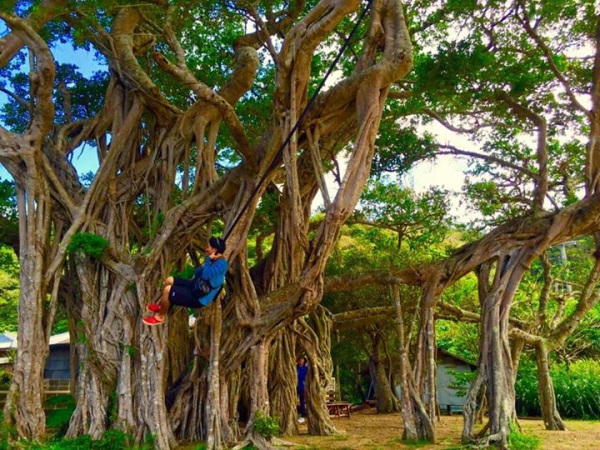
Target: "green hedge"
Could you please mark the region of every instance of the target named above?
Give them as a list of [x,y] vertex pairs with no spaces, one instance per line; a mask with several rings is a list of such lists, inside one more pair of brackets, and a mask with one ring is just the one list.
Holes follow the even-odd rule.
[[[570,364],[568,368],[564,365],[557,365],[550,371],[555,390],[556,398],[559,412],[563,418],[584,419],[600,419],[600,363],[592,360],[581,360]],[[527,363],[520,368],[515,388],[517,397],[517,413],[521,416],[540,416],[541,412],[539,403],[537,374],[535,366]]]

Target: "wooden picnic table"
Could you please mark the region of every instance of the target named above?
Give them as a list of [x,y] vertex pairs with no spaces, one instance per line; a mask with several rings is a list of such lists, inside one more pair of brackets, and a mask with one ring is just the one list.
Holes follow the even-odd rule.
[[345,417],[350,417],[351,411],[351,404],[348,402],[332,402],[327,404],[328,410],[330,416],[337,416],[338,418]]

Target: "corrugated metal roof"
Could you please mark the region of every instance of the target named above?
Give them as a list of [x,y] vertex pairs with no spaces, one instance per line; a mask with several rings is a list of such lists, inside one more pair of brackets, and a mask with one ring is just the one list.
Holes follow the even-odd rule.
[[49,345],[62,344],[69,344],[70,342],[70,336],[68,331],[66,332],[61,333],[51,336],[49,341]]
[[17,333],[13,332],[5,332],[1,334],[0,335],[0,350],[4,350],[15,349],[17,345]]
[[477,365],[469,361],[465,358],[461,356],[451,353],[439,347],[437,349],[438,352],[460,361],[473,367],[477,367],[475,366]]
[[[17,349],[17,333],[7,332],[0,335],[0,350]],[[49,342],[49,346],[60,344],[70,344],[70,337],[69,332],[64,332],[51,336]]]

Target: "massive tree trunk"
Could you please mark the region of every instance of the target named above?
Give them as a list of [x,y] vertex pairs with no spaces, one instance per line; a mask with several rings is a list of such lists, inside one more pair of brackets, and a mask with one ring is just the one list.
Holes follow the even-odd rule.
[[298,319],[295,330],[297,337],[298,346],[303,349],[307,357],[309,369],[307,374],[306,393],[306,403],[308,419],[308,433],[314,435],[330,435],[336,433],[337,431],[330,417],[326,402],[326,388],[330,385],[333,369],[330,350],[331,320],[325,308],[318,306],[310,315],[308,320]]
[[[489,403],[489,424],[486,428],[490,434],[482,441],[487,445],[494,443],[500,448],[507,448],[511,424],[516,419],[515,402],[514,378],[509,339],[509,316],[512,299],[520,281],[532,260],[532,250],[526,247],[515,249],[499,257],[496,263],[493,281],[489,281],[489,264],[479,276],[480,284],[487,285],[481,298],[481,322],[479,370],[478,379],[472,384],[469,400],[478,394],[482,381],[486,386]],[[472,429],[464,429],[463,441],[473,436]],[[467,417],[465,423],[474,424],[474,417]],[[474,414],[470,407],[465,414]]]
[[267,380],[269,343],[261,340],[251,348],[250,357],[251,370],[249,383],[251,402],[250,416],[245,429],[246,439],[260,449],[270,449],[271,447],[264,437],[258,431],[254,429],[254,425],[257,420],[270,417],[270,409],[267,385]]
[[[407,421],[404,434],[407,439],[413,439],[416,431],[417,439],[435,442],[435,418],[438,414],[436,383],[436,353],[435,320],[434,316],[436,303],[443,289],[443,285],[440,281],[439,273],[435,271],[424,271],[418,317],[419,327],[414,354],[414,370],[410,371],[410,365],[407,359],[407,348],[401,348],[401,375],[403,387],[402,396],[402,402],[409,402],[402,407],[403,415]],[[401,308],[399,304],[399,293],[394,293],[396,308],[396,321],[400,321]],[[403,334],[403,323],[398,323],[398,335]],[[400,342],[404,342],[404,336]],[[404,347],[409,344],[405,342]]]
[[[52,188],[46,176],[48,165],[43,156],[43,147],[46,143],[46,135],[50,131],[54,117],[52,93],[55,72],[52,56],[47,45],[27,23],[16,16],[0,13],[0,17],[13,29],[14,39],[29,47],[31,91],[31,101],[40,106],[31,112],[30,119],[23,136],[13,135],[0,126],[0,161],[13,177],[16,183],[19,220],[20,260],[20,291],[18,311],[18,350],[13,372],[13,378],[4,409],[4,421],[10,426],[15,426],[20,436],[30,439],[41,439],[45,432],[45,416],[42,403],[44,365],[49,351],[48,344],[56,307],[59,279],[52,276],[47,277],[48,265],[56,246],[51,245],[51,229],[54,204],[51,196]],[[10,56],[11,48],[3,47],[0,56],[0,64],[4,65]],[[50,283],[53,283],[50,304],[46,302]],[[54,231],[58,235],[61,231],[57,226]]]
[[33,157],[26,158],[27,170],[35,172],[26,180],[24,185],[17,181],[17,189],[20,223],[20,291],[18,312],[19,322],[19,331],[17,341],[18,351],[13,370],[13,378],[4,409],[4,421],[10,426],[15,426],[20,436],[39,440],[45,435],[45,415],[42,404],[43,396],[43,376],[45,363],[49,352],[48,342],[53,317],[44,317],[47,289],[43,276],[46,266],[46,256],[45,251],[49,246],[48,223],[51,215],[48,188],[38,171]]
[[[118,410],[118,398],[115,394],[118,382],[120,361],[123,356],[121,347],[111,339],[105,339],[105,330],[120,331],[120,326],[114,324],[113,320],[119,321],[118,316],[119,306],[113,303],[114,310],[106,309],[108,305],[107,297],[113,292],[123,291],[125,286],[109,291],[101,286],[114,285],[114,278],[94,261],[87,261],[85,257],[77,257],[76,268],[78,274],[81,297],[79,328],[74,337],[74,344],[80,363],[80,368],[76,392],[77,406],[70,423],[67,435],[73,437],[83,434],[89,434],[95,439],[99,439],[110,425],[107,416],[111,409]],[[106,317],[107,321],[97,321],[98,313]],[[122,377],[128,372],[124,363],[121,373]],[[133,411],[129,411],[126,417],[134,417]],[[129,342],[123,346],[131,346],[133,342]],[[114,420],[117,414],[109,414]]]

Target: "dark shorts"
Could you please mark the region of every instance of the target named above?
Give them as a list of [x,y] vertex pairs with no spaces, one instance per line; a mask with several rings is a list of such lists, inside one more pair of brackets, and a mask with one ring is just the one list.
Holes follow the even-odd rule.
[[193,282],[190,280],[174,277],[174,283],[171,287],[169,295],[169,302],[174,305],[191,308],[199,308],[203,306],[195,295],[192,294],[192,288]]

